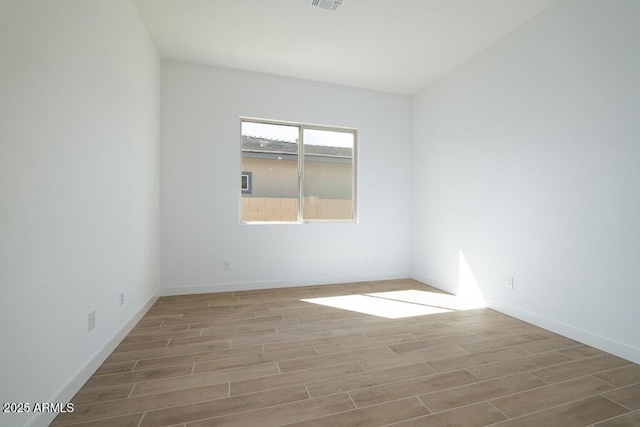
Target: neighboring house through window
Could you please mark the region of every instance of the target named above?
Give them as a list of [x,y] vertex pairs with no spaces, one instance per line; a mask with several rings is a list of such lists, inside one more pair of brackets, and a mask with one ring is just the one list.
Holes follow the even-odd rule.
[[241,119],[241,221],[245,223],[262,222],[345,221],[355,221],[356,215],[356,131],[351,129],[248,119]]

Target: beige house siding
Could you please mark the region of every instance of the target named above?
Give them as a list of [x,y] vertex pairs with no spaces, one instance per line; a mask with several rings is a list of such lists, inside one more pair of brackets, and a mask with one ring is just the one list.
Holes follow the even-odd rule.
[[[291,160],[282,160],[244,157],[242,161],[242,171],[252,172],[252,194],[243,194],[243,198],[296,198],[298,194],[297,173],[297,161]],[[305,162],[305,171],[304,192],[305,196],[317,197],[323,199],[340,199],[351,200],[353,196],[353,168],[352,164],[314,161]]]

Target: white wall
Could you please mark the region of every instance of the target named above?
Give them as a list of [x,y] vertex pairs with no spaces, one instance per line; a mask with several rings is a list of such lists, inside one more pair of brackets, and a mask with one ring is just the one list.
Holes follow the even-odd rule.
[[[99,364],[101,356],[114,345],[114,339],[155,295],[158,287],[158,202],[159,60],[134,6],[128,0],[1,1],[0,11],[0,402],[66,402]],[[15,416],[0,413],[0,426],[26,425],[35,414]],[[91,333],[87,332],[87,314],[96,309],[97,326]],[[54,413],[37,418],[35,425],[47,425]],[[118,291],[125,291],[126,305],[118,307]]]
[[[410,183],[411,101],[410,97],[163,60],[161,83],[161,262],[162,292],[166,294],[313,284],[342,281],[354,281],[408,276],[410,263]],[[359,224],[246,225],[239,222],[240,193],[239,188],[239,116],[358,128],[359,136]],[[224,272],[223,261],[231,262],[231,271]],[[370,263],[365,263],[366,256],[370,256]]]
[[[453,292],[458,288],[461,251],[483,295],[502,310],[640,363],[640,308],[640,186],[640,2],[629,0],[566,0],[512,34],[415,97],[414,104],[412,268],[415,277]],[[516,278],[513,291],[505,285],[509,276]]]

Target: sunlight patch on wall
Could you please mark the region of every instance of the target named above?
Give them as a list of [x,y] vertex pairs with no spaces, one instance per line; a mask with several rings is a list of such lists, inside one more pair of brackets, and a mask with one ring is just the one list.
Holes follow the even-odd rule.
[[459,249],[459,282],[457,292],[457,297],[472,304],[476,304],[480,307],[485,307],[486,305],[485,301],[474,276],[470,268],[462,249]]

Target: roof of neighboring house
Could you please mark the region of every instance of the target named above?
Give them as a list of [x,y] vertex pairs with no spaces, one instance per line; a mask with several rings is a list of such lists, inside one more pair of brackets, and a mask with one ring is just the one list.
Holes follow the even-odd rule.
[[[298,154],[298,148],[297,143],[285,141],[242,135],[242,151],[269,154],[285,154],[294,155]],[[353,152],[351,148],[314,145],[305,145],[304,149],[306,155],[346,158],[353,158]]]

